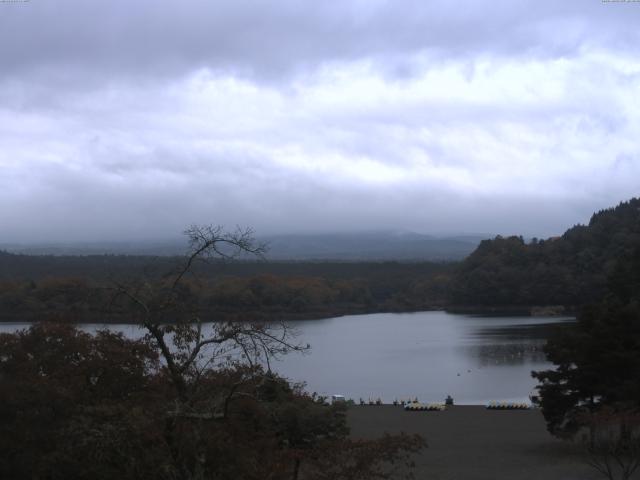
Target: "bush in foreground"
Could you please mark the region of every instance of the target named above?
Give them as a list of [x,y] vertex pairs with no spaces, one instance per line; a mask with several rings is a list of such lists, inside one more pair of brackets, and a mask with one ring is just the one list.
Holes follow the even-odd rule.
[[225,368],[200,370],[198,377],[189,377],[185,386],[188,396],[181,396],[151,341],[126,339],[120,334],[104,331],[92,336],[69,325],[40,324],[14,334],[0,334],[0,477],[16,479],[228,479],[293,479],[297,478],[340,479],[390,478],[397,473],[408,477],[411,453],[423,447],[420,437],[400,435],[369,441],[357,441],[349,438],[344,405],[327,405],[275,375],[255,366],[229,365]]

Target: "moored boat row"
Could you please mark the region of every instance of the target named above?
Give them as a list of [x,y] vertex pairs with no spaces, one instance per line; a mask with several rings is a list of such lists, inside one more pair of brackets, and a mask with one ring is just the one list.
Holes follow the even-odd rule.
[[486,407],[487,409],[500,410],[527,410],[531,408],[530,404],[523,402],[493,402],[489,402],[489,403]]
[[411,402],[404,405],[404,409],[408,411],[442,411],[446,409],[445,403],[431,403],[427,404],[415,402]]

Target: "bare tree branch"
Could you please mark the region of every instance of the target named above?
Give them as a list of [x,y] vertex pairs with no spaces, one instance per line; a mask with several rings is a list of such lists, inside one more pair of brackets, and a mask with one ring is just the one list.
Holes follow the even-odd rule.
[[253,368],[262,357],[270,371],[272,358],[291,351],[303,352],[310,347],[296,344],[291,340],[294,336],[288,327],[282,323],[278,325],[226,322],[213,324],[211,332],[203,333],[202,322],[195,310],[189,321],[170,317],[178,314],[181,302],[178,290],[187,275],[192,274],[197,261],[213,258],[228,260],[247,255],[262,257],[266,249],[265,245],[256,242],[251,229],[238,227],[232,232],[227,232],[219,225],[198,226],[193,225],[183,232],[188,237],[189,249],[182,265],[174,272],[164,277],[169,284],[163,288],[162,283],[143,281],[129,286],[113,280],[115,297],[125,297],[142,315],[141,325],[147,330],[149,336],[158,346],[166,367],[183,401],[187,401],[188,389],[201,375],[202,369],[197,366],[205,349],[210,346],[221,347],[210,352],[210,357],[204,361],[206,365],[212,365],[215,357],[223,354],[232,355],[234,350],[242,353],[245,362]]

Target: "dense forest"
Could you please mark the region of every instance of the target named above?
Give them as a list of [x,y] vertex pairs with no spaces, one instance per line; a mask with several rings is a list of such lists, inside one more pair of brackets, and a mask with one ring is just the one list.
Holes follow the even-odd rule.
[[629,255],[640,242],[640,199],[634,198],[615,207],[600,211],[593,215],[588,225],[577,225],[567,230],[562,236],[543,240],[533,239],[528,243],[521,237],[499,237],[481,242],[477,249],[458,266],[450,286],[450,300],[452,305],[463,306],[496,307],[548,305],[559,305],[573,308],[603,296],[606,290],[607,278],[613,271],[619,259]]
[[[353,313],[418,310],[444,306],[447,301],[447,286],[454,264],[430,262],[407,263],[395,262],[301,262],[213,261],[197,263],[186,288],[210,319],[236,319],[313,318]],[[159,282],[174,270],[183,258],[167,257],[96,255],[88,256],[34,256],[0,253],[0,320],[31,320],[47,318],[81,321],[129,322],[109,305],[114,285],[132,278],[142,278],[150,282]]]

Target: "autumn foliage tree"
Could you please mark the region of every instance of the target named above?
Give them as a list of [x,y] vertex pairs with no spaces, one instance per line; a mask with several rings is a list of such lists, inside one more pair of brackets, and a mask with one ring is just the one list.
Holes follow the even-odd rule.
[[72,326],[46,323],[12,334],[0,334],[0,478],[115,478],[108,476],[123,471],[133,476],[147,472],[157,472],[157,463],[148,459],[147,444],[157,445],[162,432],[149,427],[160,406],[153,400],[157,393],[158,355],[147,342],[129,340],[118,334],[105,331],[92,335],[78,330]]

